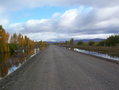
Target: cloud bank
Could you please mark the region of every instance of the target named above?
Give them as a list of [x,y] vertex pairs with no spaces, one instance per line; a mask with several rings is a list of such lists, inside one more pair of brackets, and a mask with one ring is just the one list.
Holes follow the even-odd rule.
[[[38,39],[47,40],[56,40],[63,39],[63,40],[71,38],[80,38],[84,37],[84,38],[88,37],[86,35],[90,36],[90,38],[99,37],[103,38],[108,36],[112,34],[119,34],[119,0],[75,0],[31,0],[10,0],[8,3],[8,0],[2,0],[0,3],[0,24],[4,25],[8,25],[10,27],[9,31],[12,32],[16,32],[28,35],[35,40],[40,40]],[[13,11],[28,8],[32,8],[41,7],[43,6],[48,6],[73,7],[78,7],[66,11],[63,13],[54,13],[51,18],[47,19],[42,19],[36,20],[32,19],[25,22],[19,23],[15,23],[11,24],[7,14],[12,12]]]
[[119,7],[107,8],[88,8],[90,10],[86,10],[85,12],[82,12],[81,8],[77,8],[68,10],[66,11],[62,14],[54,14],[51,18],[47,19],[33,20],[29,20],[23,23],[11,24],[11,28],[15,30],[13,31],[17,31],[21,33],[30,35],[31,34],[35,34],[33,35],[32,36],[33,39],[34,35],[39,35],[37,39],[36,36],[34,39],[38,40],[38,38],[42,38],[42,39],[46,40],[57,39],[61,38],[64,39],[68,39],[68,37],[81,38],[78,36],[87,35],[93,35],[95,36],[96,34],[100,36],[101,35],[108,34],[108,35],[112,34],[116,34],[119,33]]
[[28,8],[36,7],[45,6],[77,6],[82,5],[94,7],[108,7],[112,6],[110,7],[117,6],[119,5],[119,0],[112,0],[114,1],[110,0],[8,0],[10,1],[6,0],[2,0],[0,3],[0,8],[9,9],[13,9]]

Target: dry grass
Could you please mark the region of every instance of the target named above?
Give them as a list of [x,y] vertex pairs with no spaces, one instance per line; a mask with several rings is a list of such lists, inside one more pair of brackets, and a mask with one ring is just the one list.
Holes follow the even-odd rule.
[[97,46],[80,46],[75,45],[71,46],[64,46],[68,48],[70,47],[71,48],[77,48],[85,50],[98,52],[102,53],[106,53],[112,56],[119,56],[119,47],[111,47]]

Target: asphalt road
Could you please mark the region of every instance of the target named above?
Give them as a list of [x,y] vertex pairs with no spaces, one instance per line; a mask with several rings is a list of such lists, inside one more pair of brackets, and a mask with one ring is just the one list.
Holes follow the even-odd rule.
[[119,90],[119,65],[114,63],[108,62],[104,60],[102,60],[98,58],[87,55],[68,50],[67,49],[56,46],[50,45],[47,49],[43,51],[41,55],[34,58],[34,62],[28,67],[27,68],[23,74],[15,81],[15,83],[10,86],[9,86],[8,90]]

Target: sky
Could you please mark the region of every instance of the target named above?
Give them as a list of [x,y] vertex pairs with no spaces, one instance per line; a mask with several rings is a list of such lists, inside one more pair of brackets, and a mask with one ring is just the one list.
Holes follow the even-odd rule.
[[8,0],[0,0],[0,25],[4,25],[3,26],[6,30],[8,32],[11,34],[16,33],[20,33],[28,36],[33,40],[37,41],[41,40],[48,41],[58,41],[69,40],[70,38],[79,39],[83,39],[102,38],[106,38],[110,36],[110,35],[119,34],[119,0]]

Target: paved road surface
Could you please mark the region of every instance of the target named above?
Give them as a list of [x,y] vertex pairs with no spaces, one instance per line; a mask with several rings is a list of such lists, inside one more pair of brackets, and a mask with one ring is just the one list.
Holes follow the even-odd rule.
[[20,78],[16,80],[16,82],[12,85],[10,86],[8,90],[119,90],[119,65],[110,62],[104,61],[95,57],[90,56],[81,54],[79,53],[68,50],[67,49],[56,46],[50,45],[47,49],[42,52],[42,56],[39,56],[35,57],[35,61],[29,66]]

